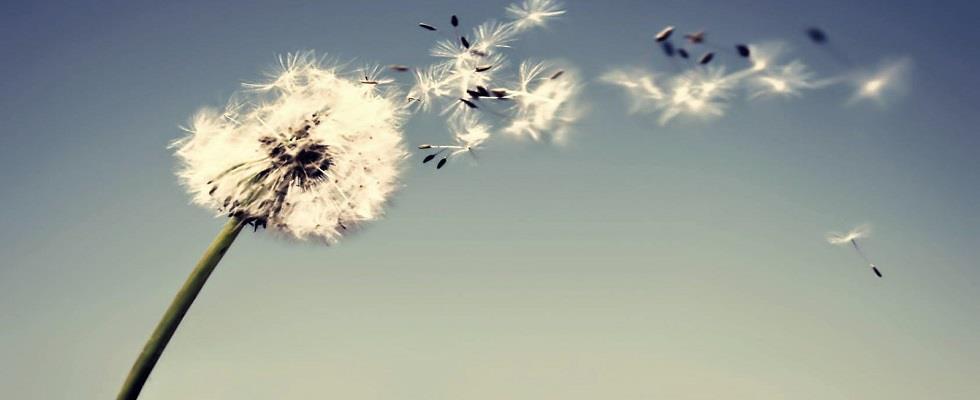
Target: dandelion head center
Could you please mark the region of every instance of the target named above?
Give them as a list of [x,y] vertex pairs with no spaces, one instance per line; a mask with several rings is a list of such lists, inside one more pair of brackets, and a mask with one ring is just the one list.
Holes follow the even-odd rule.
[[268,169],[269,175],[277,175],[280,184],[289,186],[294,185],[307,189],[326,178],[326,174],[333,163],[329,146],[310,136],[310,131],[320,123],[319,117],[315,113],[313,117],[303,122],[300,127],[291,131],[273,136],[264,136],[258,139],[271,161]]

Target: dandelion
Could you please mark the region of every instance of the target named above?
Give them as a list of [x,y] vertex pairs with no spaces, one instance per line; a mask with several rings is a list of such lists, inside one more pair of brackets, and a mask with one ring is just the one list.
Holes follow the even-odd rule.
[[401,126],[406,112],[397,92],[382,85],[377,68],[362,70],[350,77],[319,59],[311,52],[288,55],[280,60],[280,69],[265,82],[249,84],[221,111],[205,108],[192,118],[185,137],[173,144],[180,165],[176,174],[191,196],[192,202],[228,218],[228,222],[201,259],[158,325],[136,362],[120,394],[119,399],[134,399],[202,286],[244,226],[267,228],[289,238],[334,244],[347,232],[382,215],[385,203],[398,186],[400,167],[406,155],[403,148]]
[[867,238],[871,234],[870,226],[866,224],[860,225],[844,233],[840,233],[832,232],[827,234],[826,238],[829,243],[835,245],[846,245],[850,244],[864,261],[868,264],[877,277],[881,278],[883,276],[877,266],[871,262],[860,247],[857,240],[860,239]]
[[552,0],[525,0],[520,5],[516,4],[512,4],[506,8],[507,13],[513,18],[515,29],[522,31],[534,27],[545,27],[549,19],[562,15],[566,12],[562,7],[560,2]]

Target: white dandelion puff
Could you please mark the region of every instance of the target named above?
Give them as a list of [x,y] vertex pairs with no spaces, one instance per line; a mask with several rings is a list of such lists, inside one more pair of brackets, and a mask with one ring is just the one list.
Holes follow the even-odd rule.
[[863,224],[843,233],[832,232],[827,234],[826,239],[830,244],[837,245],[851,245],[859,255],[869,266],[876,275],[881,278],[882,274],[876,265],[870,261],[861,248],[858,243],[858,239],[870,237],[871,229],[869,224]]
[[657,76],[651,72],[640,68],[627,68],[625,69],[614,69],[607,72],[600,77],[601,81],[624,89],[631,103],[629,110],[632,113],[642,112],[656,107],[659,101],[663,100],[665,96],[664,90],[659,86]]
[[736,81],[726,76],[723,68],[708,67],[710,68],[691,70],[678,76],[671,81],[669,89],[666,95],[660,102],[661,114],[659,120],[660,125],[665,125],[674,118],[684,115],[703,118],[712,118],[722,116],[727,106],[727,101],[731,96],[731,92]]
[[876,70],[870,73],[857,74],[853,80],[854,92],[849,102],[853,103],[866,100],[875,102],[880,104],[884,104],[892,97],[900,94],[904,91],[906,76],[911,64],[910,60],[904,58],[895,61],[887,62]]
[[253,89],[239,93],[222,114],[205,108],[191,120],[187,136],[174,143],[180,166],[177,173],[196,204],[259,226],[267,227],[296,239],[319,239],[329,243],[338,242],[345,230],[380,217],[387,199],[397,189],[400,167],[406,154],[403,148],[401,126],[405,116],[405,103],[396,91],[380,87],[379,69],[358,70],[353,78],[346,77],[335,67],[326,65],[311,52],[288,55],[281,64],[281,70],[266,83],[248,85]]
[[509,126],[505,128],[506,132],[517,136],[526,135],[535,140],[541,140],[546,136],[556,143],[564,140],[570,126],[581,116],[582,112],[575,100],[580,87],[575,74],[565,69],[559,69],[548,64],[524,62],[520,67],[517,87],[509,92],[515,103],[515,114]]
[[813,80],[813,75],[801,61],[794,61],[787,64],[769,68],[752,77],[748,78],[747,82],[750,92],[749,98],[772,97],[799,97],[803,90],[815,88],[820,85]]
[[521,31],[532,28],[546,26],[548,20],[562,15],[566,13],[561,3],[553,0],[525,0],[520,4],[512,4],[506,8],[507,13],[512,17],[515,29]]

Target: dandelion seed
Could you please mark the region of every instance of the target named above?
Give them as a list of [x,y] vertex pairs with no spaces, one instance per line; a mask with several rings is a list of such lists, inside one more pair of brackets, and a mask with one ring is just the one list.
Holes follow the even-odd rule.
[[424,23],[418,23],[418,26],[426,30],[433,31],[437,31],[437,28],[431,25]]
[[672,26],[667,26],[656,34],[655,37],[656,42],[663,42],[667,40],[671,36],[674,31],[675,28]]
[[679,56],[685,59],[687,59],[689,58],[689,54],[685,49],[682,48],[676,49]]
[[[535,140],[541,140],[546,136],[557,142],[564,140],[569,124],[577,120],[583,114],[574,100],[580,88],[575,76],[569,76],[563,69],[548,75],[544,73],[551,67],[544,63],[529,63],[525,62],[520,67],[517,89],[508,92],[515,102],[515,117],[504,131],[511,134],[528,136]],[[561,76],[566,76],[566,79],[556,79]],[[546,76],[550,78],[541,79]]]
[[424,164],[429,162],[435,158],[437,154],[430,154],[425,157],[422,162]]
[[806,30],[806,34],[811,41],[817,44],[822,44],[827,42],[827,37],[823,30],[815,27],[811,27]]
[[699,61],[697,62],[701,65],[705,65],[712,61],[714,57],[714,53],[710,52],[703,54]]
[[416,148],[421,149],[431,149],[432,147],[432,145],[428,144],[422,144],[424,145],[420,145]]
[[803,89],[811,89],[819,87],[821,84],[813,80],[813,76],[802,62],[798,61],[794,61],[785,65],[767,68],[758,75],[752,77],[748,80],[747,84],[750,90],[750,98],[755,98],[771,96],[790,97],[798,97]]
[[848,232],[842,233],[831,232],[827,234],[826,238],[829,243],[835,245],[851,245],[859,255],[870,267],[877,277],[881,278],[883,275],[875,264],[870,261],[861,248],[858,243],[858,239],[867,238],[870,234],[870,226],[866,224],[856,227]]
[[672,43],[668,41],[665,41],[661,43],[661,48],[665,55],[669,57],[673,57],[675,53],[675,49]]
[[445,166],[448,161],[448,157],[444,158],[442,158],[438,163],[436,168],[439,169],[440,169],[444,166]]
[[483,72],[488,71],[494,66],[490,65],[487,65],[489,66],[484,66],[478,67],[474,70],[477,72]]
[[410,70],[410,67],[403,65],[392,65],[388,67],[390,70],[398,72],[406,72]]
[[456,15],[452,15],[451,18],[451,25],[454,27],[458,27],[459,25],[459,20],[457,16]]
[[869,73],[859,74],[853,79],[852,83],[855,87],[854,92],[849,102],[853,103],[866,100],[876,102],[883,105],[892,97],[901,94],[905,88],[905,80],[910,64],[909,59],[900,59],[895,61],[891,61],[884,64],[876,70]]
[[693,33],[687,34],[684,36],[690,43],[695,44],[700,44],[704,42],[706,34],[704,31],[699,31]]
[[460,36],[460,42],[464,48],[468,49],[470,48],[470,44],[468,40],[467,40],[465,36]]
[[507,7],[506,10],[514,20],[513,23],[516,30],[521,31],[531,28],[545,26],[549,19],[562,15],[566,12],[562,7],[560,2],[552,0],[525,0],[520,5],[514,4]]
[[468,107],[473,109],[477,109],[478,107],[476,104],[466,99],[460,98],[459,101],[466,105]]
[[736,50],[741,57],[746,58],[750,57],[751,53],[749,46],[748,46],[744,44],[738,44],[735,46]]

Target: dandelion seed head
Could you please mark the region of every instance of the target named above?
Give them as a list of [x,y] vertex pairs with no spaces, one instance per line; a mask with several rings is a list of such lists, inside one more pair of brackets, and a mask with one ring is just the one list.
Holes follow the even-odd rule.
[[843,233],[833,232],[826,234],[826,239],[830,244],[839,245],[846,245],[851,244],[851,241],[868,237],[871,232],[871,227],[867,224],[863,224]]
[[[220,215],[230,215],[299,240],[316,239],[329,243],[336,243],[346,231],[381,216],[387,199],[395,191],[402,161],[406,156],[402,143],[401,125],[407,112],[399,93],[375,84],[363,84],[364,70],[346,76],[336,67],[327,64],[310,52],[285,55],[280,64],[281,69],[266,82],[247,85],[247,89],[236,94],[222,113],[205,107],[193,117],[187,129],[188,134],[173,144],[179,164],[177,175],[190,193],[194,203],[216,211]],[[374,69],[368,71],[369,79],[379,80]]]
[[563,9],[563,5],[558,1],[552,0],[524,0],[522,3],[509,5],[506,10],[513,20],[513,25],[516,30],[521,31],[536,27],[542,27],[546,25],[550,19],[563,15],[566,11]]

